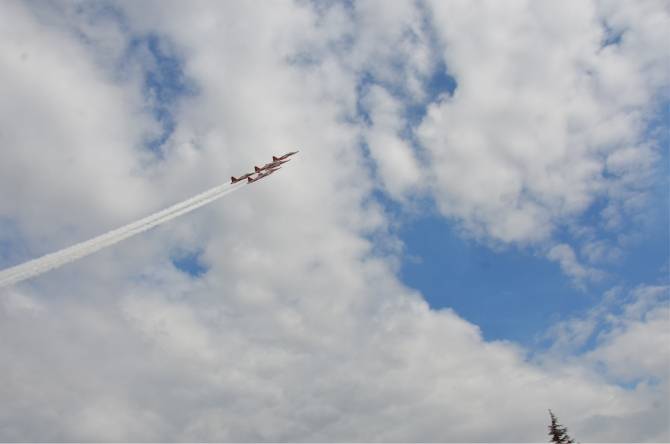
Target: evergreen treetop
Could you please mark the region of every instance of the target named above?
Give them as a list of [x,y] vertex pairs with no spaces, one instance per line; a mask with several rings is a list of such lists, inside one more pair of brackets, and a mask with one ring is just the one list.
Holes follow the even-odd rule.
[[548,433],[551,438],[551,443],[560,444],[572,444],[576,442],[567,434],[567,428],[559,424],[557,418],[550,409],[549,412],[551,419],[551,423],[549,426],[549,433]]

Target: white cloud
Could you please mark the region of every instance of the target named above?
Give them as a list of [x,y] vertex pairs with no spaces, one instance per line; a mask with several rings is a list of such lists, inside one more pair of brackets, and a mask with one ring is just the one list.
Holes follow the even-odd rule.
[[670,319],[670,307],[668,303],[668,286],[640,286],[628,292],[616,287],[608,292],[602,302],[591,309],[587,313],[556,324],[548,331],[553,344],[547,354],[538,359],[547,367],[559,367],[563,364],[576,367],[590,368],[601,377],[618,384],[633,384],[634,392],[648,398],[646,407],[637,406],[638,412],[624,416],[614,415],[594,415],[578,426],[577,431],[582,435],[589,435],[593,441],[612,440],[611,435],[622,441],[647,440],[651,441],[667,439],[658,434],[655,439],[652,432],[647,438],[641,438],[636,430],[656,427],[666,435],[670,432],[667,425],[670,371],[670,331],[668,327]]
[[107,79],[103,70],[90,60],[89,53],[74,35],[55,25],[46,25],[36,21],[21,3],[5,2],[0,20],[0,63],[3,67],[0,76],[0,94],[3,98],[0,106],[2,157],[0,164],[0,187],[11,197],[0,200],[0,218],[12,219],[30,239],[40,235],[43,239],[34,243],[34,251],[46,253],[44,244],[53,248],[57,245],[49,240],[62,235],[71,241],[80,236],[93,234],[102,227],[107,228],[128,218],[147,205],[144,181],[135,174],[140,156],[137,148],[138,140],[151,122],[141,110],[141,101],[132,85],[125,87]]
[[[549,406],[580,440],[607,439],[668,440],[666,389],[625,389],[591,369],[595,361],[619,368],[614,336],[590,359],[551,367],[527,361],[524,350],[511,343],[484,341],[477,327],[448,310],[435,311],[396,279],[392,258],[374,256],[370,237],[390,224],[370,200],[373,185],[357,142],[366,130],[397,138],[397,112],[388,112],[385,92],[372,110],[373,128],[362,128],[350,119],[357,104],[358,62],[347,63],[331,43],[353,32],[340,6],[326,20],[307,4],[198,3],[124,2],[128,31],[138,36],[151,32],[169,41],[199,92],[171,109],[178,126],[165,147],[165,160],[148,165],[139,147],[154,123],[145,111],[137,74],[110,81],[111,55],[102,61],[83,42],[108,42],[107,30],[84,41],[62,30],[82,29],[78,15],[34,18],[23,3],[3,2],[2,23],[0,86],[12,101],[0,103],[0,133],[13,135],[2,142],[1,188],[22,192],[16,201],[1,200],[2,216],[15,222],[31,245],[68,243],[75,237],[93,234],[222,181],[278,151],[300,146],[301,154],[280,173],[218,203],[95,256],[0,293],[0,400],[0,435],[3,440],[370,441],[536,441],[544,439]],[[489,187],[520,210],[502,214],[493,234],[498,239],[526,239],[538,220],[556,215],[518,195],[526,177],[500,166],[500,158],[475,153],[492,171]],[[360,23],[374,23],[357,41],[371,66],[392,53],[381,42],[399,42],[382,34],[416,13],[411,2],[383,9],[390,23],[375,21],[377,10],[365,3],[360,8]],[[475,214],[478,225],[494,230],[488,212],[505,207],[489,203],[485,188],[465,189],[451,204]],[[200,249],[209,272],[195,280],[176,270],[168,258],[175,249]],[[22,41],[39,63],[24,67],[15,54]],[[308,47],[321,51],[312,63],[290,63]],[[587,177],[592,166],[587,162],[561,174]],[[616,422],[627,425],[627,436],[595,425]],[[556,165],[573,159],[554,144]],[[579,196],[560,205],[581,209]],[[414,182],[408,179],[391,189],[403,192]],[[425,73],[421,60],[407,71]],[[484,173],[474,169],[475,184],[485,180]],[[651,374],[659,368],[653,363],[640,367]],[[637,329],[622,326],[622,338]],[[477,134],[463,122],[467,138]],[[645,335],[635,333],[630,341],[644,340]],[[551,196],[562,202],[563,190]]]
[[661,379],[661,384],[666,384],[670,371],[670,331],[667,326],[670,319],[670,310],[668,303],[669,288],[661,286],[639,287],[633,293],[633,300],[624,307],[622,316],[612,316],[609,320],[610,328],[598,337],[599,345],[595,350],[587,354],[585,358],[604,366],[608,374],[615,378],[626,381],[640,379]]
[[622,251],[620,248],[611,246],[606,242],[602,240],[596,240],[592,241],[588,241],[581,247],[581,254],[587,258],[590,263],[606,263],[618,260],[622,255]]
[[[608,292],[600,303],[584,314],[555,324],[547,333],[552,342],[551,354],[585,361],[592,367],[605,374],[614,381],[622,383],[659,382],[663,385],[667,384],[670,368],[670,355],[668,322],[670,318],[668,302],[669,290],[667,286],[640,286],[626,293],[620,288],[614,288]],[[573,354],[579,350],[577,357]]]
[[[472,232],[505,242],[536,242],[550,238],[555,228],[583,212],[599,197],[606,195],[613,201],[614,217],[624,210],[618,203],[627,201],[645,185],[655,154],[643,140],[646,116],[654,104],[652,100],[660,88],[668,88],[666,56],[661,49],[669,38],[670,14],[660,1],[643,4],[574,2],[561,3],[517,1],[504,5],[489,1],[477,9],[469,2],[432,2],[433,20],[441,42],[447,67],[458,83],[455,95],[430,105],[428,114],[416,132],[431,156],[430,167],[437,171],[434,192],[443,214],[461,219]],[[625,29],[621,44],[602,47],[605,36],[601,24],[604,20],[617,29]],[[616,176],[607,180],[605,171]]]
[[581,264],[572,248],[566,244],[560,244],[552,247],[547,254],[547,258],[558,263],[565,274],[573,279],[576,284],[582,286],[586,280],[596,280],[603,277],[603,273],[599,270]]
[[371,155],[379,169],[379,175],[389,193],[395,196],[403,196],[419,185],[422,180],[422,173],[408,141],[404,140],[401,135],[404,128],[404,120],[401,116],[402,110],[401,104],[384,89],[374,85],[365,95],[364,100],[366,107],[369,111],[371,122],[370,128],[364,133]]

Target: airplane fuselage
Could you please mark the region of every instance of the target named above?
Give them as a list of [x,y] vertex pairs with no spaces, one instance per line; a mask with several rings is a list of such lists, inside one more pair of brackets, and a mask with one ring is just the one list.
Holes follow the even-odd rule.
[[293,155],[298,153],[300,151],[296,151],[294,152],[290,152],[283,155],[279,157],[273,156],[273,162],[280,161],[284,160]]
[[255,173],[248,173],[243,175],[238,178],[236,178],[233,176],[231,176],[231,183],[234,184],[238,182],[242,181],[248,178],[254,174]]
[[289,161],[290,160],[277,160],[279,161],[274,161],[266,164],[262,167],[255,166],[255,170],[258,174],[262,171],[267,170],[278,167],[279,166]]
[[252,183],[257,181],[272,174],[280,169],[280,167],[275,167],[264,172],[260,172],[255,178],[249,177],[247,179],[248,183]]

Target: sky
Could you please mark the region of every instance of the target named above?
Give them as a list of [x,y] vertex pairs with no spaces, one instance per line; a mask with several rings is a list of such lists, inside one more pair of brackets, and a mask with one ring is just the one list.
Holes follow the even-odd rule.
[[66,266],[0,290],[0,441],[173,441],[546,442],[550,408],[579,442],[670,442],[670,220],[670,51],[670,7],[666,1],[328,1],[218,2],[212,1],[22,2],[9,0],[0,3],[0,270],[112,230],[224,182],[287,151],[301,150],[279,173],[184,216]]

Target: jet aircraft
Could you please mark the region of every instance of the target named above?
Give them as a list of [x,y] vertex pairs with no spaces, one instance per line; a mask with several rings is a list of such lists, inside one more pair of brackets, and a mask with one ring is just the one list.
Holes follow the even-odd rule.
[[276,168],[271,168],[263,172],[259,172],[257,176],[254,178],[250,177],[246,178],[248,183],[252,183],[257,181],[272,174],[282,168],[280,167],[274,167]]
[[[254,172],[245,174],[237,178],[231,175],[231,183],[234,184],[247,178],[247,183],[252,183],[269,175],[281,168],[280,165],[290,161],[289,157],[299,152],[290,152],[279,157],[272,156],[272,162],[266,164],[261,167],[254,166]],[[258,174],[255,178],[251,176]]]
[[282,160],[277,160],[266,164],[262,167],[255,166],[254,168],[256,173],[259,173],[265,170],[267,170],[278,167],[280,165],[285,163],[289,161],[290,160],[286,160],[280,161]]
[[243,175],[238,178],[236,178],[233,176],[231,176],[231,183],[234,184],[240,181],[242,181],[250,177],[251,175],[252,177],[254,173],[248,173]]
[[290,152],[279,157],[273,156],[272,158],[273,162],[281,161],[286,159],[291,156],[299,152],[300,151],[296,151],[294,152]]

